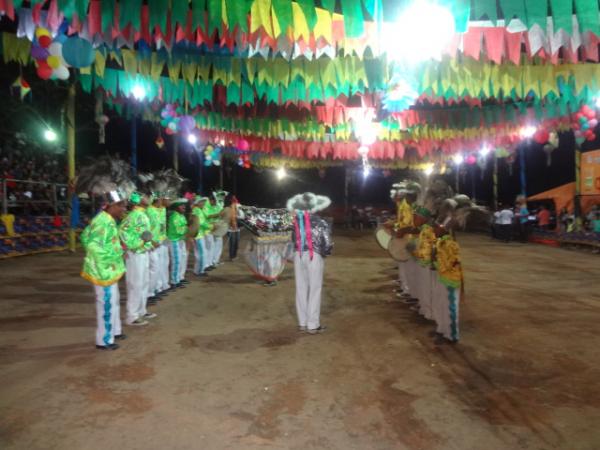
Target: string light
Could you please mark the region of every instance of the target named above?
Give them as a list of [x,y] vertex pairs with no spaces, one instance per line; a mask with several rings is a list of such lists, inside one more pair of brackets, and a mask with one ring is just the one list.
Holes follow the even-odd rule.
[[57,135],[52,129],[48,128],[44,131],[44,137],[46,141],[52,142],[56,141],[57,137]]
[[479,152],[482,157],[486,157],[489,154],[490,150],[487,146],[485,146],[481,148]]
[[279,181],[283,180],[287,175],[287,173],[284,167],[280,167],[276,172],[276,176]]
[[456,166],[460,166],[464,162],[464,158],[462,154],[461,153],[457,153],[452,157],[453,161]]
[[536,132],[536,128],[532,126],[526,126],[521,129],[520,133],[522,137],[528,139],[532,137]]
[[192,144],[190,145],[194,145],[197,143],[197,139],[198,140],[196,135],[192,133],[190,133],[189,135],[188,133],[187,139],[188,143]]
[[144,99],[146,95],[146,91],[144,87],[142,85],[136,84],[132,89],[132,93],[135,99],[139,101],[143,100]]
[[426,176],[430,176],[433,172],[434,171],[434,167],[433,164],[429,164],[424,168],[424,172]]

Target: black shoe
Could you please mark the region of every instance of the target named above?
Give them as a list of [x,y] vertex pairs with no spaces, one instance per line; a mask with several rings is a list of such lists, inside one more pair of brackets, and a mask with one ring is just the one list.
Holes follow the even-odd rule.
[[317,334],[323,333],[327,328],[327,327],[322,325],[315,329],[309,329],[308,328],[307,333],[312,335]]
[[117,340],[124,340],[128,337],[127,336],[126,334],[119,334],[121,335],[116,335],[113,337]]
[[437,345],[445,345],[443,344],[453,345],[457,344],[458,341],[456,340],[451,340],[444,337],[442,336],[444,335],[439,334],[434,340],[434,344]]
[[186,285],[190,283],[191,282],[185,279],[184,279],[180,281],[180,284]]
[[153,301],[149,301],[147,302],[147,306],[156,306],[158,302],[155,300]]
[[155,302],[159,300],[159,296],[155,295],[154,295],[150,297],[148,297],[147,301],[150,302],[154,301]]
[[110,344],[106,346],[104,346],[96,345],[96,348],[100,350],[115,350],[119,348],[119,345],[115,343],[116,344]]
[[277,285],[277,281],[275,280],[271,281],[265,281],[263,284],[263,286],[268,287],[273,287]]
[[428,334],[428,336],[433,338],[435,337],[442,336],[442,334],[435,331],[430,331]]
[[211,271],[215,269],[216,267],[213,265],[210,266],[205,269],[207,271]]

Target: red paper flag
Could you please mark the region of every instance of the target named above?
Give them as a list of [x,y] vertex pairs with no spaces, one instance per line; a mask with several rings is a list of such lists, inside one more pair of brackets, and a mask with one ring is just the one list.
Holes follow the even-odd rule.
[[482,43],[482,37],[483,29],[480,27],[473,27],[468,30],[463,37],[463,51],[466,56],[469,56],[479,61],[481,51]]
[[521,56],[521,47],[523,32],[511,33],[507,31],[505,33],[505,40],[507,49],[507,53],[508,59],[514,63],[514,64],[519,65]]
[[96,34],[101,32],[101,5],[100,0],[91,0],[89,7],[88,20],[88,28],[90,37],[92,37]]
[[489,59],[497,64],[500,64],[505,53],[504,45],[505,27],[493,27],[491,28],[485,28],[483,32],[485,43],[486,52]]

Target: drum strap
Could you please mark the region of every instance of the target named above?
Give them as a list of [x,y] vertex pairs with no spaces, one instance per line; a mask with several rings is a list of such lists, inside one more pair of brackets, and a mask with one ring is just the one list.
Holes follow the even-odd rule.
[[296,216],[294,219],[294,224],[296,235],[296,247],[298,252],[302,253],[303,249],[304,238],[306,238],[307,244],[309,249],[310,259],[312,260],[314,255],[314,251],[312,239],[311,227],[310,220],[310,216],[308,211],[298,211]]

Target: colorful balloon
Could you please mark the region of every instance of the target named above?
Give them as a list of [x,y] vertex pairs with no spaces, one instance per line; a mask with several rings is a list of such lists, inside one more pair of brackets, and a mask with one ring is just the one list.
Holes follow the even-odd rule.
[[60,58],[54,55],[50,55],[46,60],[47,64],[53,69],[57,69],[61,64]]
[[53,76],[61,80],[67,80],[69,77],[69,72],[68,68],[62,65],[60,65],[60,66],[53,70]]
[[69,37],[64,43],[62,47],[62,53],[63,57],[68,64],[76,68],[81,68],[90,66],[95,61],[95,52],[90,42],[84,39],[77,37]]
[[35,37],[39,39],[40,37],[45,36],[51,36],[49,30],[43,27],[40,27],[36,29],[35,33]]
[[44,48],[48,48],[52,42],[52,38],[51,37],[47,35],[43,35],[38,38],[38,42],[40,46]]
[[51,67],[44,61],[38,61],[37,73],[38,77],[44,80],[45,80],[49,79],[52,75],[53,71]]

